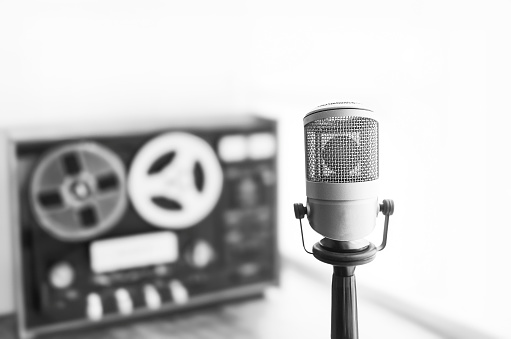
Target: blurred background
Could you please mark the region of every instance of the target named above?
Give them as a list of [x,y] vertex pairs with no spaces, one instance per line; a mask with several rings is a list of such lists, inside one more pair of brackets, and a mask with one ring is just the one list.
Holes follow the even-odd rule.
[[[391,198],[397,205],[391,221],[388,246],[372,264],[356,269],[360,293],[381,301],[396,312],[414,314],[425,319],[441,319],[495,338],[511,338],[509,319],[510,292],[509,254],[506,248],[511,231],[507,212],[509,208],[509,106],[503,103],[509,88],[508,44],[510,25],[506,23],[509,6],[506,2],[420,1],[313,1],[159,1],[76,0],[0,1],[0,128],[87,122],[116,124],[132,118],[254,113],[276,119],[279,124],[279,243],[281,255],[325,280],[328,289],[331,269],[303,252],[298,225],[291,209],[294,202],[306,202],[302,118],[314,105],[343,100],[363,102],[380,116],[380,199]],[[9,225],[0,225],[0,314],[13,313]],[[320,238],[304,224],[306,243],[310,246]],[[381,216],[370,240],[379,243],[383,221]],[[291,317],[307,322],[307,303]]]

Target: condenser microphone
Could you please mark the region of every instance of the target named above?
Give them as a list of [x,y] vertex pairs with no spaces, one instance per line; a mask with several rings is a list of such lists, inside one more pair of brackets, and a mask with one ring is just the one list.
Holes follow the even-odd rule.
[[340,102],[320,106],[305,115],[304,122],[306,179],[307,215],[310,225],[315,231],[328,238],[341,241],[359,240],[371,233],[375,227],[377,215],[379,211],[378,196],[379,162],[379,132],[376,114],[361,104]]
[[[300,220],[306,215],[312,228],[325,237],[314,245],[312,253],[316,259],[335,267],[332,279],[332,304],[331,339],[358,339],[358,324],[355,277],[354,272],[356,267],[371,262],[375,257],[377,252],[385,249],[388,230],[389,216],[393,214],[395,204],[389,198],[378,204],[379,157],[379,124],[377,115],[365,106],[351,102],[337,102],[319,106],[306,114],[303,120],[304,128],[307,205],[294,204],[295,217]],[[378,247],[363,238],[374,230],[377,216],[380,211],[385,215],[383,241]]]

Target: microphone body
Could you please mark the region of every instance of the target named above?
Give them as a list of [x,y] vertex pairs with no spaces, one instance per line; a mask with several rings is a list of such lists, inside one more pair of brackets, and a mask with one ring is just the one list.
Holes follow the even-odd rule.
[[[369,191],[377,190],[376,182],[375,185],[351,185],[347,184],[337,188],[337,194],[327,194],[331,190],[326,189],[322,189],[322,185],[307,185],[314,187],[311,189],[307,189],[307,201],[308,211],[307,215],[310,225],[315,231],[328,238],[341,241],[349,241],[361,239],[368,235],[375,229],[376,217],[379,211],[378,197]],[[367,186],[368,193],[364,195],[357,193],[357,186]]]
[[374,230],[380,207],[378,203],[379,154],[378,141],[378,121],[372,111],[358,104],[350,103],[335,103],[320,106],[307,114],[303,119],[305,136],[307,215],[311,227],[320,234],[333,240],[348,241],[362,239]]

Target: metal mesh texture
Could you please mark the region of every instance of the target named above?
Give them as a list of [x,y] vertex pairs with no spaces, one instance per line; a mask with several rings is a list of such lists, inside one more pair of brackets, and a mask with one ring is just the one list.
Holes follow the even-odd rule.
[[353,116],[345,116],[343,117],[331,117],[313,121],[305,125],[306,155],[306,175],[308,181],[334,183],[347,183],[371,181],[379,178],[378,121],[369,118]]

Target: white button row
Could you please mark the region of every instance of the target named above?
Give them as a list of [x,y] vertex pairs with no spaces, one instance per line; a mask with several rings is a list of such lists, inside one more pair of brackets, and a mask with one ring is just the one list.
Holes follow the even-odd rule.
[[[102,301],[100,295],[96,293],[90,293],[87,297],[86,315],[92,321],[97,321],[101,319],[104,313]],[[119,312],[124,315],[128,315],[132,313],[134,308],[133,301],[128,291],[124,288],[118,288],[114,294]],[[179,280],[172,280],[168,285],[174,302],[179,305],[186,304],[189,299],[189,293],[185,286]],[[162,303],[161,297],[157,289],[152,285],[148,284],[143,287],[143,291],[146,304],[148,308],[154,310],[160,308]]]
[[226,162],[237,162],[247,160],[249,159],[254,160],[268,159],[276,154],[276,139],[274,135],[270,133],[256,133],[248,135],[228,135],[221,138],[218,145],[218,152],[222,160]]

